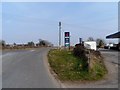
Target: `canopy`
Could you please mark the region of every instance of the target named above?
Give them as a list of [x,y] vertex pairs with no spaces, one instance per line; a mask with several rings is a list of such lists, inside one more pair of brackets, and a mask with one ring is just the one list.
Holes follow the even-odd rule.
[[106,36],[106,38],[120,38],[120,30],[119,32]]

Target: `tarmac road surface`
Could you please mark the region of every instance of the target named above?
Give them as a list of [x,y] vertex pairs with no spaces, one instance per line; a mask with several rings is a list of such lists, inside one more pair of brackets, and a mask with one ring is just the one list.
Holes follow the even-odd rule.
[[38,48],[40,49],[24,50],[17,50],[7,51],[3,51],[2,56],[2,88],[56,88],[60,86],[50,77],[50,76],[46,67],[45,68],[44,54],[50,49],[48,48]]

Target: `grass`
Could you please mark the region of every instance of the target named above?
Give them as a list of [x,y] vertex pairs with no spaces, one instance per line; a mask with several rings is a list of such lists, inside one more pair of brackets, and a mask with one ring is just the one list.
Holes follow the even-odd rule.
[[57,74],[59,79],[63,81],[67,81],[71,80],[69,81],[84,80],[98,80],[102,78],[106,73],[107,72],[103,64],[96,63],[94,66],[93,70],[92,68],[90,72],[87,71],[87,69],[84,69],[83,71],[82,66],[82,59],[80,59],[74,56],[71,51],[64,50],[52,49],[54,50],[50,50],[48,54],[48,59],[51,67],[56,74]]

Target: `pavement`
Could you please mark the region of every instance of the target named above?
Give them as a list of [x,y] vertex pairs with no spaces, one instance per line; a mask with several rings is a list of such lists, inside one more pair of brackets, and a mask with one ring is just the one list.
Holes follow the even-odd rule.
[[45,59],[46,56],[48,51],[51,48],[36,48],[38,49],[25,50],[21,50],[3,51],[2,54],[2,88],[56,88],[60,87],[59,83],[58,83],[54,80],[50,74],[50,73],[47,66],[48,63],[47,62]]
[[[118,57],[120,54],[120,52],[111,50],[99,49],[101,50],[99,50],[104,58],[104,62],[106,67],[108,71],[108,74],[106,75],[105,76],[102,80],[89,82],[83,82],[79,81],[69,82],[63,82],[63,84],[64,84],[66,88],[118,88],[118,68],[120,68],[120,63],[118,61]],[[120,84],[119,85],[120,87]]]

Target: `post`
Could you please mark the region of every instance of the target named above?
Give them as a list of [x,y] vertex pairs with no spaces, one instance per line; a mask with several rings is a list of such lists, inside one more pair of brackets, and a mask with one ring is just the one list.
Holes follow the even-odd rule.
[[59,22],[59,50],[61,47],[61,22]]
[[91,60],[90,55],[90,49],[88,52],[88,70],[89,72],[91,67],[90,64],[90,58]]
[[79,43],[82,44],[82,38],[79,38]]

